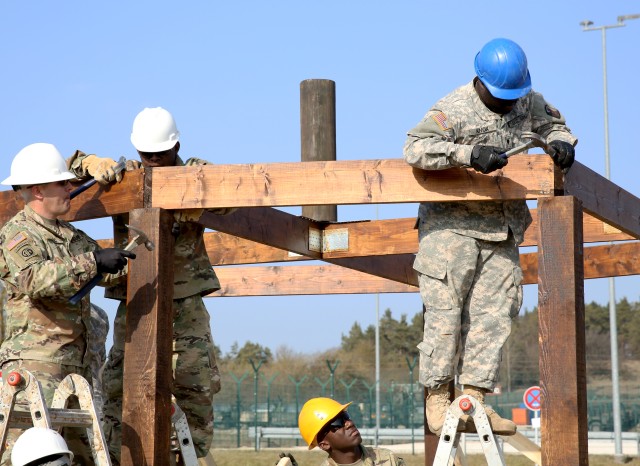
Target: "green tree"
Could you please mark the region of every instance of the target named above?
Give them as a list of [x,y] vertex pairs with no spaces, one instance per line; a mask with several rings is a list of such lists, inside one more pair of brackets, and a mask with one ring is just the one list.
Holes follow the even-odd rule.
[[271,363],[273,359],[272,353],[270,349],[259,344],[247,341],[242,348],[239,348],[238,344],[234,343],[225,359],[226,363],[233,363],[240,366],[249,365],[251,358],[256,363],[261,360],[263,360],[265,365]]
[[535,307],[532,311],[524,311],[513,320],[511,334],[504,347],[499,382],[505,391],[515,390],[539,384],[538,351],[538,311]]

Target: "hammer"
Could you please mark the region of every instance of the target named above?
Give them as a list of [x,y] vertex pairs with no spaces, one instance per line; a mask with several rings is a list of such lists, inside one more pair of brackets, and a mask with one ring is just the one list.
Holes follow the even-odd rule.
[[547,141],[542,137],[536,133],[528,132],[522,132],[520,137],[529,138],[532,143],[532,147],[537,147],[542,148],[545,153],[553,157],[556,151],[552,146],[548,145]]
[[[553,146],[549,145],[545,139],[539,135],[535,133],[529,132],[522,132],[521,137],[530,139],[531,147],[539,147],[548,155],[553,159],[557,151]],[[565,174],[568,172],[569,168],[568,167],[561,170]]]
[[514,154],[518,154],[524,150],[526,150],[532,147],[543,147],[542,144],[547,145],[546,141],[535,133],[533,133],[526,131],[521,134],[522,139],[529,139],[529,141],[519,145],[499,155],[504,159],[507,159]]
[[[152,251],[155,247],[154,243],[152,242],[142,230],[127,224],[124,224],[128,229],[136,234],[125,247],[124,250],[131,251],[141,244],[145,246],[147,250]],[[81,300],[85,296],[96,286],[102,281],[104,274],[98,273],[97,275],[68,300],[73,305],[77,305]]]
[[128,229],[137,234],[131,240],[125,247],[124,250],[130,251],[136,248],[139,244],[144,244],[147,250],[153,251],[155,247],[154,243],[150,240],[149,240],[147,236],[142,230],[127,224],[125,225]]
[[555,151],[554,149],[547,145],[546,140],[537,134],[532,132],[522,132],[520,136],[524,139],[529,139],[529,141],[516,147],[509,150],[501,154],[500,153],[500,157],[507,158],[515,154],[519,153],[532,147],[538,147],[543,148],[544,151],[550,155],[554,155]]
[[[89,180],[81,185],[70,193],[70,199],[74,199],[75,197],[94,185],[98,181],[94,178]],[[126,165],[126,160],[123,155],[118,161],[118,162],[113,168],[116,174],[120,173],[125,169]]]

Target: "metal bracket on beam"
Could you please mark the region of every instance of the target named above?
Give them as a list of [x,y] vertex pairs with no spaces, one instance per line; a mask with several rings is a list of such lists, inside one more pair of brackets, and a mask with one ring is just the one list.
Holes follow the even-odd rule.
[[348,228],[325,230],[321,230],[314,228],[309,228],[309,250],[323,253],[328,252],[347,251],[349,247],[349,232]]
[[348,251],[349,247],[349,232],[348,228],[342,228],[340,229],[323,230],[323,253],[328,252],[344,251]]
[[322,237],[323,231],[315,228],[309,228],[309,243],[308,250],[316,252],[322,252]]

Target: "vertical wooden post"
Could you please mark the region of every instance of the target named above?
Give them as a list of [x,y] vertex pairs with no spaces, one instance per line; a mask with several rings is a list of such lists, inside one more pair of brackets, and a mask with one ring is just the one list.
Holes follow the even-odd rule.
[[582,209],[580,201],[571,196],[538,199],[538,267],[540,370],[542,399],[541,410],[542,466],[561,466],[588,465],[588,441],[585,340]]
[[173,238],[170,233],[174,218],[169,212],[158,208],[134,209],[130,214],[130,224],[146,233],[155,246],[154,251],[149,251],[142,245],[135,249],[137,259],[129,261],[127,300],[126,338],[125,343],[122,445],[121,466],[169,466],[169,454],[171,405],[173,293]]
[[[300,87],[301,144],[301,161],[336,161],[336,119],[335,96],[335,82],[330,80],[310,79],[301,82]],[[337,222],[337,205],[319,205],[317,206],[302,206],[302,216],[318,221]]]

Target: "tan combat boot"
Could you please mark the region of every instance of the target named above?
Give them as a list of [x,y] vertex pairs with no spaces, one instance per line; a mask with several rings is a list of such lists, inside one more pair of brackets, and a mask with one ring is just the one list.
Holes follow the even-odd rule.
[[[450,405],[448,384],[443,384],[436,388],[428,388],[425,406],[425,411],[429,428],[431,432],[438,436],[441,434],[448,409]],[[465,422],[459,419],[458,427],[457,428],[458,432],[463,432],[466,426]]]
[[[486,389],[469,385],[464,387],[463,393],[474,397],[483,407],[487,416],[490,425],[494,434],[508,436],[515,435],[517,428],[516,424],[510,420],[502,418],[491,408],[486,406],[485,401],[485,397]],[[469,416],[466,425],[465,432],[475,433],[476,431],[475,425],[471,416]]]

